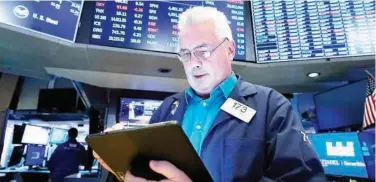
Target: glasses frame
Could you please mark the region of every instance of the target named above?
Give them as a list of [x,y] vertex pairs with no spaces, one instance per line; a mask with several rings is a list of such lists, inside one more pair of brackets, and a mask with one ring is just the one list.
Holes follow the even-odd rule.
[[[191,61],[193,56],[194,56],[198,59],[202,61],[203,58],[204,60],[209,58],[216,49],[222,45],[225,41],[230,40],[227,38],[228,37],[224,38],[224,40],[215,47],[213,49],[206,51],[199,51],[201,52],[205,52],[207,55],[203,57],[199,55],[197,55],[197,52],[199,52],[195,49],[191,50],[193,51],[188,51],[190,56],[188,60],[186,60],[182,59],[182,57],[181,53],[177,53],[178,57],[179,60],[183,63],[187,63]],[[188,53],[183,53],[186,54]]]

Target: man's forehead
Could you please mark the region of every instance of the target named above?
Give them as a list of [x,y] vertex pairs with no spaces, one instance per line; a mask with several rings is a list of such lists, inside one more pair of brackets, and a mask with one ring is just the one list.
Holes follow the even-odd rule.
[[191,43],[183,44],[180,42],[179,47],[181,51],[187,50],[191,50],[199,48],[204,48],[209,46],[210,44],[210,42],[206,40],[204,40],[200,39],[202,40],[193,41],[189,42]]

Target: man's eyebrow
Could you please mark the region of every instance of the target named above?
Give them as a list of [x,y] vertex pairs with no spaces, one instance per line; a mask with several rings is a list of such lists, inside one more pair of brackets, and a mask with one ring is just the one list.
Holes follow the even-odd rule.
[[[192,50],[196,50],[194,49],[206,47],[209,45],[205,43],[203,43],[193,48]],[[180,49],[179,53],[180,52],[182,52],[191,51],[189,49],[184,48]]]
[[209,45],[205,43],[204,43],[202,44],[201,44],[193,48],[193,50],[199,48],[207,47]]

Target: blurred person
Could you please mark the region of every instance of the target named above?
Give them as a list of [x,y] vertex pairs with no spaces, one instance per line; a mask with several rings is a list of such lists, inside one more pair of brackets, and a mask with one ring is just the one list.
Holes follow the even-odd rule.
[[68,130],[68,134],[69,140],[59,145],[52,154],[47,166],[50,171],[50,180],[53,182],[62,182],[66,176],[80,172],[79,171],[79,165],[85,165],[86,161],[86,150],[76,139],[78,135],[78,131],[75,127]]

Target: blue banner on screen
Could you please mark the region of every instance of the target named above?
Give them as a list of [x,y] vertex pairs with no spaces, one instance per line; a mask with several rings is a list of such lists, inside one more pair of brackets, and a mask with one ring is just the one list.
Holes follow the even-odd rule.
[[361,147],[366,165],[369,178],[370,179],[375,180],[375,128],[358,133],[358,137],[361,145]]
[[309,135],[309,138],[325,170],[325,174],[332,175],[346,176],[364,178],[368,178],[366,167],[363,156],[360,144],[356,133],[331,133],[327,134],[319,134]]
[[59,1],[0,1],[0,22],[11,25],[35,31],[59,38],[70,41],[74,42],[75,40],[77,28],[83,4],[83,0],[69,1],[57,0]]
[[229,21],[230,26],[232,30],[234,40],[236,44],[236,51],[235,60],[245,60],[246,56],[245,45],[245,37],[244,2],[236,0],[220,1],[136,1],[118,0],[116,1],[98,1],[95,5],[91,42],[92,44],[125,48],[147,50],[172,53],[176,52],[176,48],[178,43],[178,28],[177,26],[179,13],[180,14],[192,6],[206,6],[215,7],[226,15]]

